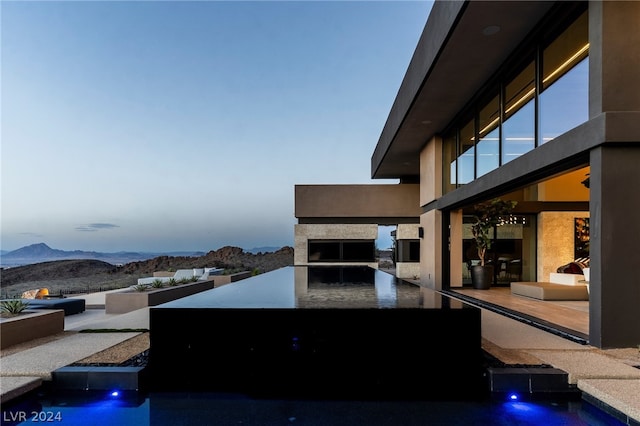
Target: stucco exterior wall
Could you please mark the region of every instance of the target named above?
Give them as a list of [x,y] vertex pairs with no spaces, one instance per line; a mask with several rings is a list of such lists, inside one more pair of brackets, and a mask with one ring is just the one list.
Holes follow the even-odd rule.
[[[420,215],[420,225],[423,229],[423,237],[420,241],[420,280],[421,284],[434,289],[441,289],[443,281],[442,267],[442,213],[438,210],[432,210]],[[430,139],[420,153],[420,204],[423,206],[437,199],[442,195],[442,167],[441,163],[442,139],[436,136]]]
[[442,251],[441,247],[442,235],[442,224],[441,219],[442,213],[437,210],[432,210],[420,216],[420,224],[424,230],[424,236],[421,240],[420,251],[420,280],[421,284],[433,289],[441,289],[443,280],[442,273]]
[[462,287],[463,283],[463,275],[468,273],[466,265],[463,261],[463,235],[464,231],[463,222],[463,211],[461,210],[450,211],[450,254],[450,263],[449,267],[450,285],[452,287]]
[[348,218],[362,222],[367,218],[371,223],[376,222],[382,224],[392,224],[404,222],[416,222],[420,213],[418,184],[387,184],[383,185],[295,185],[295,216],[300,223],[325,219]]
[[420,153],[420,205],[423,206],[439,198],[442,194],[442,137],[433,137],[425,146]]

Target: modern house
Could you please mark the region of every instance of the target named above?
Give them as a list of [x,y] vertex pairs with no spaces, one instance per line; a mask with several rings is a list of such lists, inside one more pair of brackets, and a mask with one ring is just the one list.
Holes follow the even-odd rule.
[[517,201],[516,209],[503,226],[497,227],[492,255],[495,266],[494,287],[507,286],[514,281],[544,282],[563,265],[577,258],[590,258],[589,290],[589,344],[601,348],[636,347],[640,342],[640,275],[634,269],[640,265],[640,166],[640,1],[435,1],[371,159],[371,179],[397,179],[399,184],[373,185],[298,185],[295,189],[295,264],[334,263],[373,263],[372,251],[378,225],[397,225],[397,247],[403,246],[401,261],[418,272],[402,272],[420,277],[421,285],[440,290],[460,289],[469,284],[468,266],[476,260],[468,223],[474,204],[496,198]]

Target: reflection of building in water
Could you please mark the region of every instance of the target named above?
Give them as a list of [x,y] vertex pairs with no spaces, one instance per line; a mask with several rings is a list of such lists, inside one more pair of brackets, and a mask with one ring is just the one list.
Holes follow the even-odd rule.
[[340,268],[319,266],[303,268],[299,267],[296,270],[296,306],[301,308],[318,306],[342,308],[422,308],[421,289],[418,285],[398,279],[393,275],[367,267],[348,266]]

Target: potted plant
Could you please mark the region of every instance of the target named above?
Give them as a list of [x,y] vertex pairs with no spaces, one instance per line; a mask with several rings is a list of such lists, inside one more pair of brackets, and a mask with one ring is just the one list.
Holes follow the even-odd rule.
[[494,229],[501,221],[503,217],[510,215],[517,203],[516,201],[504,200],[496,198],[491,200],[474,205],[473,209],[474,211],[473,215],[475,220],[471,226],[472,233],[475,241],[480,262],[478,265],[471,266],[470,270],[473,287],[477,289],[489,289],[493,280],[493,265],[487,264],[486,261],[487,250],[490,250],[493,242],[494,233]]

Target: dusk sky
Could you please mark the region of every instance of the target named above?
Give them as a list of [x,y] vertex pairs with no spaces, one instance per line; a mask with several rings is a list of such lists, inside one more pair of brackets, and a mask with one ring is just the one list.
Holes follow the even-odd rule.
[[[1,249],[10,251],[39,241],[61,250],[142,251],[214,250],[227,245],[245,248],[293,245],[295,184],[398,183],[371,179],[370,159],[429,13],[431,2],[421,1],[225,1],[72,1],[16,2],[1,0]],[[377,246],[390,247],[387,231]]]

